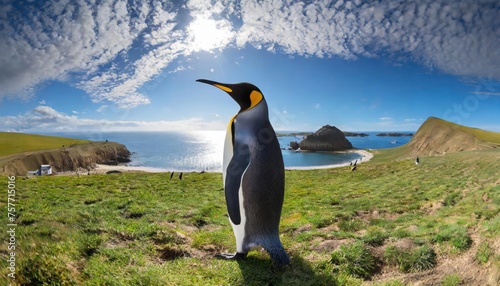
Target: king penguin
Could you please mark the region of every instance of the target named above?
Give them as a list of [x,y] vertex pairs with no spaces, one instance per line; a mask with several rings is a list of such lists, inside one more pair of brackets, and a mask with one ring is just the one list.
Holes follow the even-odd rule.
[[245,259],[249,251],[262,246],[269,254],[275,265],[282,266],[290,264],[290,260],[279,238],[279,225],[284,196],[284,165],[280,147],[273,128],[269,120],[267,104],[260,89],[249,83],[226,84],[203,79],[197,81],[215,86],[229,94],[240,105],[240,111],[229,120],[224,147],[223,164],[223,179],[226,202],[229,218],[236,240],[237,253],[233,254],[218,254],[218,258],[237,260]]

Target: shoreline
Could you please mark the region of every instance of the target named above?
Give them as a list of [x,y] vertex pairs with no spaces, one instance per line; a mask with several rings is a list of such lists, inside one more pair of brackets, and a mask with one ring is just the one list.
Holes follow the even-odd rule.
[[[193,172],[198,173],[203,171],[169,170],[165,169],[150,167],[131,166],[121,165],[107,165],[97,164],[94,169],[90,170],[90,174],[104,174],[109,171],[134,172],[160,173],[177,172],[183,172],[188,173]],[[350,162],[335,164],[315,166],[307,166],[285,167],[285,170],[309,170],[324,169],[344,167],[349,166]],[[361,158],[357,164],[366,162],[372,159],[374,155],[366,150],[358,149],[360,150],[355,150],[341,151],[336,153],[355,153],[360,154]],[[220,171],[215,171],[215,173],[220,173]],[[205,172],[214,172],[212,171],[204,171]]]
[[[289,167],[285,167],[285,170],[309,170],[326,169],[344,167],[349,166],[351,162],[345,162],[347,163],[333,164],[329,165],[311,166],[305,166]],[[369,161],[373,158],[374,154],[363,149],[358,149],[356,150],[340,151],[335,153],[355,153],[360,154],[361,158],[358,163],[358,164]]]

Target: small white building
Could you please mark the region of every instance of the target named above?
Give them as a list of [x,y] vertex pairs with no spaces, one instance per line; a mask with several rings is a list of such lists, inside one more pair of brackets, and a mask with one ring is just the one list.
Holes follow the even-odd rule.
[[52,175],[52,167],[49,165],[40,165],[40,168],[38,170],[38,175],[41,176]]

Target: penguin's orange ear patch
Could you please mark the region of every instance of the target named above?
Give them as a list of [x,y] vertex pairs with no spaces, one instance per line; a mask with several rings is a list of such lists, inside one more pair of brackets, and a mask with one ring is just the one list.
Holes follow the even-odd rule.
[[232,89],[228,87],[218,84],[214,84],[214,86],[224,91],[229,93],[232,92]]
[[249,108],[247,110],[252,108],[258,104],[263,99],[263,95],[259,92],[254,90],[255,91],[252,91],[250,95],[250,99],[251,103]]

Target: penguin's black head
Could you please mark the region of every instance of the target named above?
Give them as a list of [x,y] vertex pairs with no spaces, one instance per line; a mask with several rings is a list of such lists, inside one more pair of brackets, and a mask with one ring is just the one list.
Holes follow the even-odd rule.
[[228,93],[240,106],[240,112],[250,109],[255,106],[259,103],[264,99],[262,93],[259,88],[252,84],[246,82],[234,84],[226,84],[204,79],[198,79],[196,81],[212,85]]

